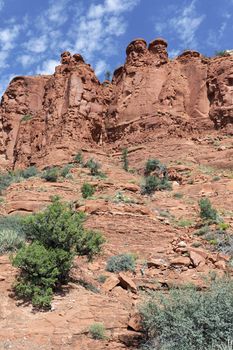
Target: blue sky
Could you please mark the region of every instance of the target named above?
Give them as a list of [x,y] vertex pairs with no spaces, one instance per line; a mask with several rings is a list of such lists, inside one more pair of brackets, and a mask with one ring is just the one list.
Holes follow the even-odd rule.
[[125,61],[125,48],[131,40],[137,37],[142,37],[148,42],[156,37],[161,36],[168,40],[169,48],[169,56],[173,57],[183,50],[189,48],[195,49],[206,55],[211,56],[217,51],[227,49],[233,49],[233,0],[0,0],[0,95],[4,92],[11,78],[18,75],[50,74],[54,72],[54,68],[59,62],[60,53],[67,49],[73,53],[80,53],[84,56],[86,61],[92,65],[100,79],[104,78],[104,73],[108,70],[112,71]]

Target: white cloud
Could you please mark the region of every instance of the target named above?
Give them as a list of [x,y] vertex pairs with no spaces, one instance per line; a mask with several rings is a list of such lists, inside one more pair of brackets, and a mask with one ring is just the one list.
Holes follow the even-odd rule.
[[22,54],[24,55],[18,57],[18,62],[21,63],[24,68],[26,68],[36,62],[36,58],[31,55],[26,54]]
[[138,4],[140,0],[105,0],[100,4],[91,4],[89,7],[85,16],[81,16],[70,34],[72,35],[71,42],[75,32],[77,38],[73,45],[71,43],[72,51],[80,52],[89,60],[91,60],[95,54],[101,52],[102,55],[107,56],[114,53],[113,46],[114,38],[119,36],[125,33],[127,26],[127,21],[124,16],[124,12],[130,11]]
[[20,25],[15,24],[4,28],[0,28],[0,68],[5,68],[9,66],[7,62],[7,60],[9,56],[12,49],[14,49],[15,45],[16,45],[15,41],[19,34],[21,28]]
[[36,68],[36,74],[49,75],[53,74],[55,70],[55,67],[60,64],[57,60],[51,59],[49,59],[44,62],[43,62],[42,66]]
[[198,14],[197,15],[195,7],[196,1],[197,0],[193,0],[190,5],[184,8],[179,15],[175,17],[170,20],[170,25],[173,29],[178,35],[183,44],[184,45],[191,46],[195,46],[196,44],[196,33],[199,28],[205,17],[204,15]]
[[196,34],[205,17],[205,15],[198,13],[196,9],[196,0],[192,0],[187,6],[182,7],[174,5],[170,7],[170,12],[166,14],[163,19],[155,24],[155,30],[159,35],[163,35],[165,33],[176,37],[180,40],[179,47],[183,49],[184,47],[188,48],[192,48],[197,46],[197,39]]
[[29,51],[36,53],[41,53],[45,51],[46,51],[48,44],[48,39],[46,35],[43,35],[39,37],[33,37],[25,44],[25,48]]
[[68,17],[66,12],[65,9],[68,4],[68,1],[70,0],[61,0],[52,3],[47,12],[47,17],[51,22],[55,22],[57,26],[58,25],[64,24],[67,20]]
[[99,60],[96,64],[95,69],[95,74],[98,76],[102,74],[107,71],[108,67],[107,63],[103,60]]

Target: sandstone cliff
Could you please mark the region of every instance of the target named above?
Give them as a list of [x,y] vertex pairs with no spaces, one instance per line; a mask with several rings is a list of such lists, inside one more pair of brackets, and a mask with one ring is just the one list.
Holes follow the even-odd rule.
[[133,143],[174,134],[180,136],[194,134],[204,130],[225,128],[226,131],[231,132],[229,127],[233,122],[233,56],[207,58],[195,51],[186,51],[172,61],[168,57],[166,40],[157,39],[148,44],[142,39],[136,39],[129,44],[126,50],[126,63],[114,72],[112,82],[100,83],[90,65],[86,64],[81,55],[64,52],[61,56],[61,63],[52,76],[17,77],[12,80],[2,99],[0,107],[0,123],[1,127],[0,162],[1,167],[23,167],[35,164],[40,167],[48,165],[66,163],[82,147],[118,147],[127,142]]

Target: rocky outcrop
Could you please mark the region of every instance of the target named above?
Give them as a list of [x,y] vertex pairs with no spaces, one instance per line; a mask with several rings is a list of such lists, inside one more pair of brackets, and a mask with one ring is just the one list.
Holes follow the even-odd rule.
[[100,83],[90,65],[86,64],[81,55],[64,52],[61,56],[61,63],[52,76],[17,77],[12,80],[2,99],[0,109],[1,142],[0,147],[0,166],[5,167],[23,167],[35,164],[40,167],[65,163],[82,147],[89,146],[96,148],[108,145],[118,147],[127,142],[133,143],[173,134],[181,136],[215,128],[229,127],[233,122],[233,59],[231,55],[207,59],[198,52],[189,50],[185,51],[175,59],[169,60],[167,52],[167,42],[161,38],[155,39],[148,46],[145,40],[139,38],[131,42],[126,49],[126,61],[124,65],[115,70],[112,82]]

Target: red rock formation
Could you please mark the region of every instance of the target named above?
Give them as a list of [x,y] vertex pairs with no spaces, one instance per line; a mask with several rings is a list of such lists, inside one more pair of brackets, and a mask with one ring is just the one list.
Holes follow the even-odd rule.
[[180,136],[205,130],[225,127],[233,122],[233,57],[229,56],[219,58],[207,59],[197,52],[188,50],[184,52],[174,60],[169,60],[167,53],[167,42],[160,38],[151,42],[148,47],[144,39],[136,39],[129,44],[126,50],[126,60],[125,65],[117,69],[114,74],[112,83],[105,82],[101,85],[92,68],[84,62],[83,57],[79,54],[72,55],[68,52],[64,52],[61,56],[61,64],[56,69],[54,74],[50,76],[26,77],[17,77],[12,80],[2,99],[0,110],[1,140],[0,150],[1,154],[0,163],[1,167],[22,167],[34,164],[40,167],[53,164],[59,164],[69,161],[76,152],[85,145],[99,147],[103,144],[113,144],[117,147],[124,142],[139,142],[145,139],[166,136],[172,133]]

